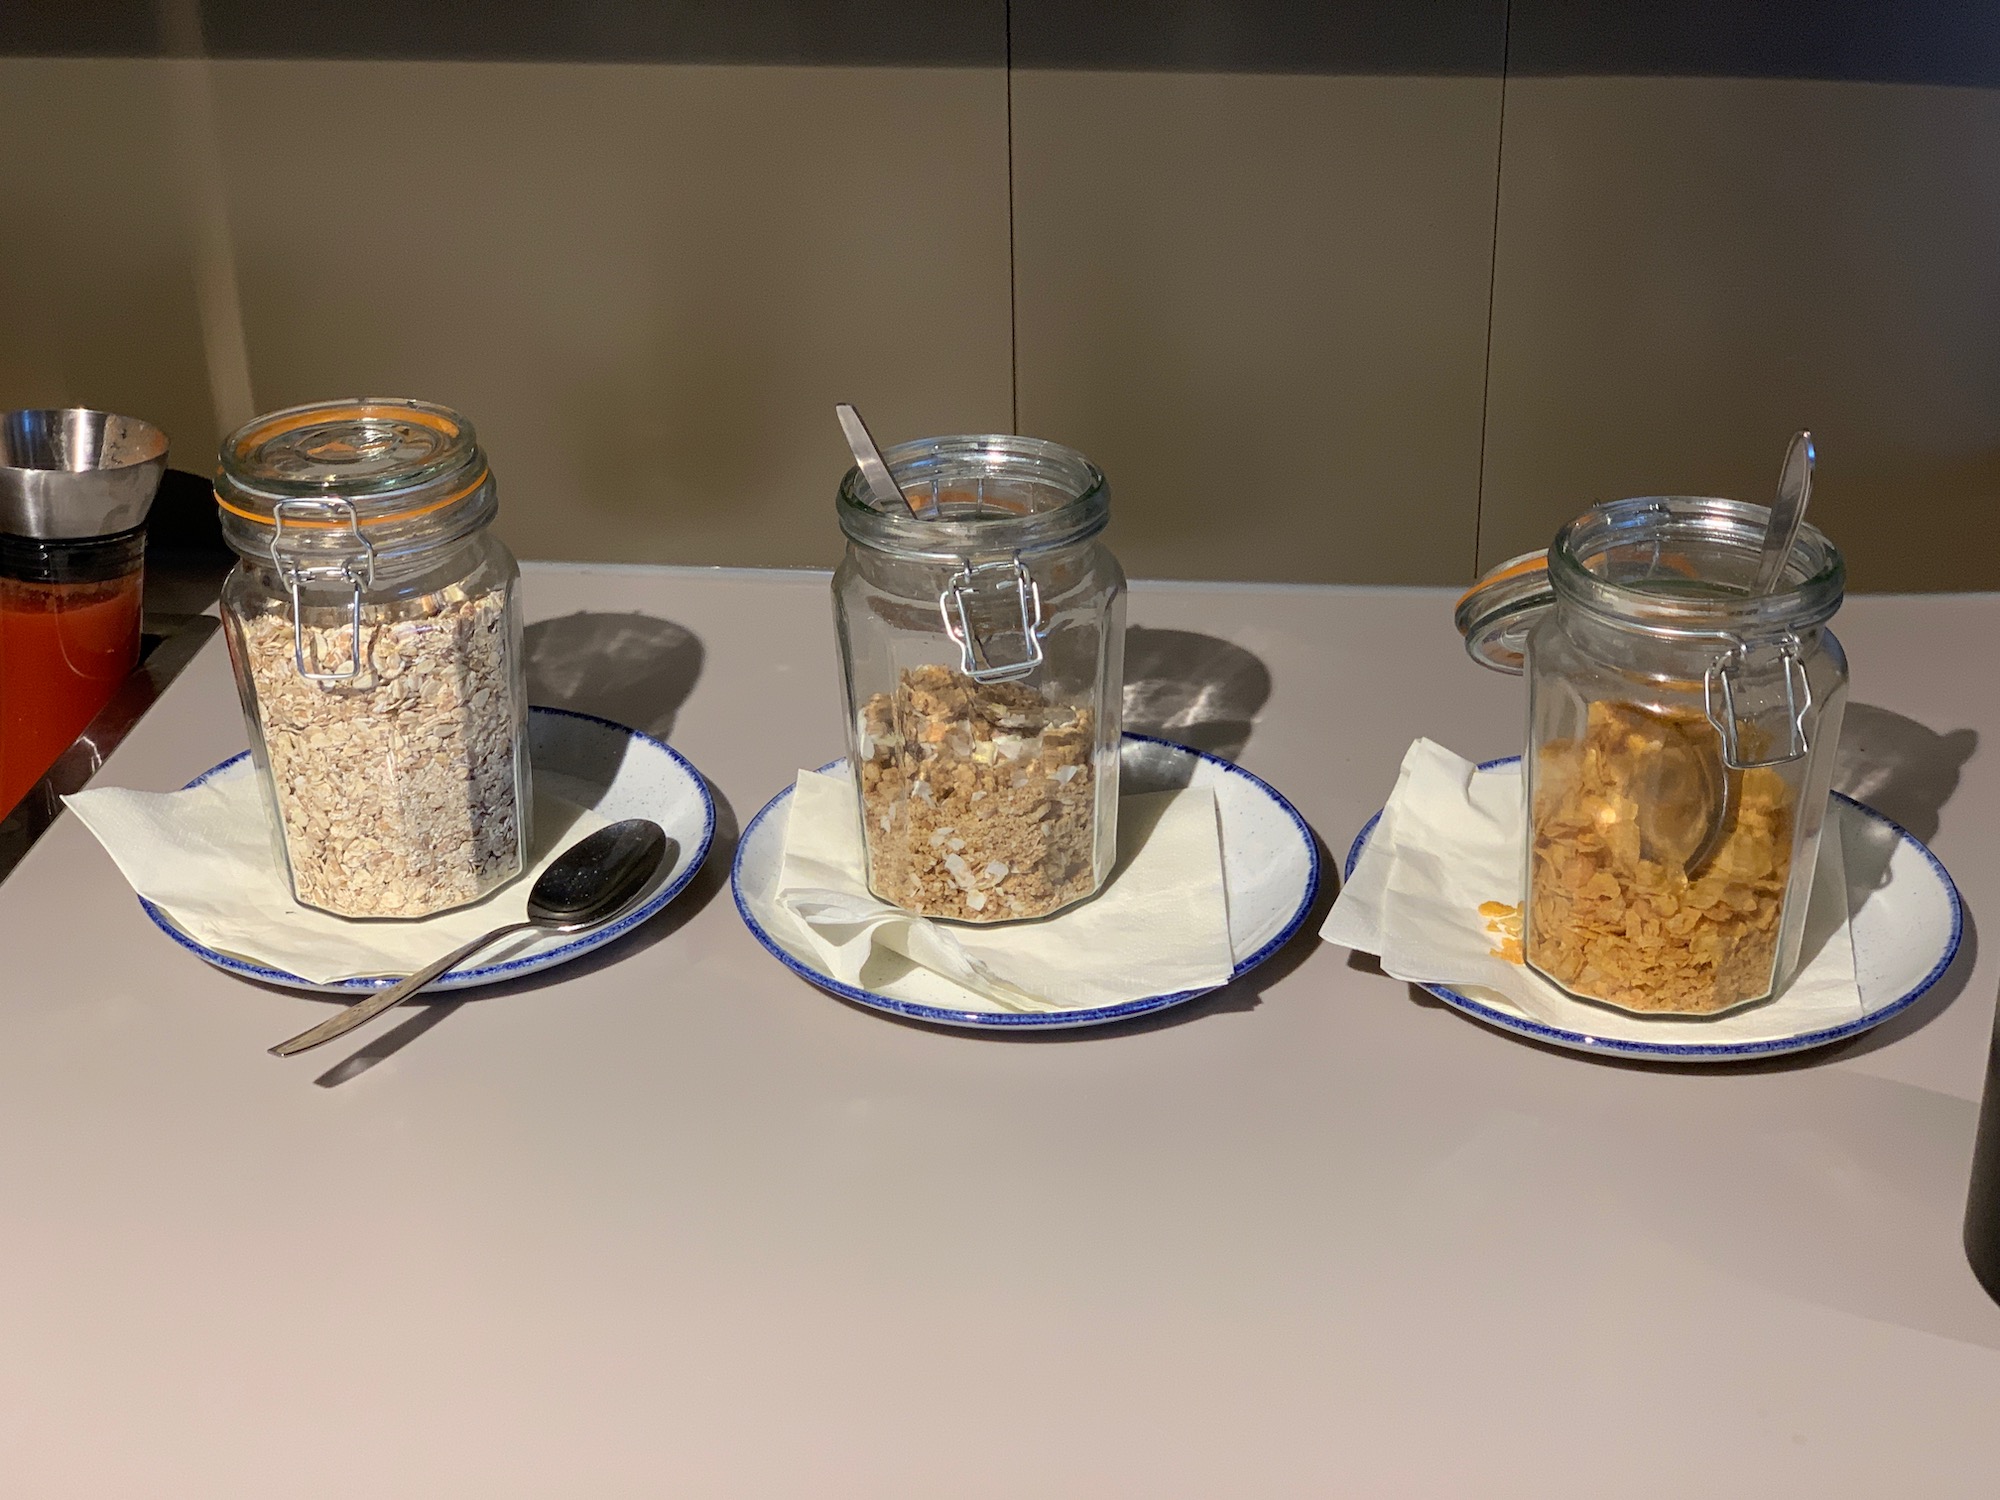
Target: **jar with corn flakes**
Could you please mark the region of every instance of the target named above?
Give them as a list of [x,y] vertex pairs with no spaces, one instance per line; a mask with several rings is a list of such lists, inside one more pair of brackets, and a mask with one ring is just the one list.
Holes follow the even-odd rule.
[[1843,558],[1815,527],[1803,527],[1774,593],[1751,594],[1769,514],[1763,506],[1719,498],[1645,497],[1602,503],[1564,527],[1550,548],[1497,566],[1459,602],[1458,623],[1475,660],[1529,678],[1529,737],[1525,763],[1526,841],[1520,954],[1529,966],[1573,995],[1635,1012],[1706,1016],[1761,1000],[1781,990],[1797,968],[1848,682],[1845,654],[1826,624],[1844,599]]

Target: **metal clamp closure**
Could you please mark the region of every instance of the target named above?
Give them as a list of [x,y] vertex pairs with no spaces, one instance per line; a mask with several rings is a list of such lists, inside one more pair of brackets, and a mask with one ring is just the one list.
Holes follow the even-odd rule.
[[[1770,767],[1801,758],[1811,749],[1804,721],[1813,703],[1810,683],[1801,656],[1801,645],[1796,635],[1788,633],[1775,639],[1750,643],[1737,640],[1712,663],[1704,676],[1704,704],[1707,718],[1720,737],[1724,766],[1734,770]],[[1745,745],[1746,729],[1761,752]]]
[[[961,648],[961,671],[975,682],[983,683],[1017,679],[1031,674],[1044,662],[1042,640],[1050,627],[1044,621],[1039,588],[1018,556],[1008,560],[966,565],[952,576],[938,600],[945,633]],[[1023,648],[1021,660],[996,662],[987,641],[980,639],[971,621],[967,600],[984,586],[1002,594],[1011,588],[1016,597]]]
[[[375,582],[375,550],[362,534],[353,504],[342,498],[280,500],[273,508],[274,530],[270,548],[273,563],[291,595],[296,669],[303,678],[317,683],[350,682],[363,674],[366,665],[362,629],[362,595]],[[304,629],[301,589],[309,584],[347,582],[351,591],[350,661],[339,671],[321,671],[309,661]],[[295,525],[289,537],[285,529],[287,521],[345,524],[345,532],[305,531]]]

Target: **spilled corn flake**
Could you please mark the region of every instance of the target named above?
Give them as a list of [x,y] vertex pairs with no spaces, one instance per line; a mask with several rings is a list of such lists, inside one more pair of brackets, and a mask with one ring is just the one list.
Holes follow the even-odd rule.
[[1477,910],[1485,925],[1488,935],[1498,939],[1498,945],[1489,950],[1491,955],[1516,964],[1524,963],[1521,940],[1522,926],[1522,907],[1518,904],[1490,901],[1481,903]]

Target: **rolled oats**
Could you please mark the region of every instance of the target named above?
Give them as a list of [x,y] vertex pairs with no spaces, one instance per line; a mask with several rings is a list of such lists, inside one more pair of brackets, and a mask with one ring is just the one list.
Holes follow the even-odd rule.
[[983,922],[1040,917],[1092,892],[1096,884],[1095,714],[1086,706],[1048,703],[1039,692],[1018,683],[980,684],[941,665],[902,670],[895,694],[876,694],[862,708],[861,791],[871,887],[879,897],[920,915]]
[[[419,917],[474,901],[520,870],[524,832],[515,761],[519,718],[510,671],[506,592],[498,590],[473,596],[454,585],[416,600],[362,608],[363,671],[351,681],[318,683],[300,675],[295,666],[293,620],[283,611],[252,615],[242,621],[243,642],[296,893],[306,905],[351,917]],[[330,665],[352,660],[353,626],[304,627],[307,661]]]
[[1540,750],[1532,822],[1525,957],[1533,967],[1579,995],[1638,1011],[1707,1014],[1764,996],[1773,983],[1781,911],[1792,860],[1794,798],[1785,780],[1770,768],[1741,771],[1737,812],[1720,849],[1692,880],[1679,860],[1646,847],[1641,830],[1653,824],[1699,826],[1707,809],[1641,807],[1666,786],[1694,796],[1699,788],[1662,761],[1686,753],[1689,742],[1713,746],[1715,737],[1701,717],[1597,700],[1589,705],[1585,732],[1579,739],[1550,741]]

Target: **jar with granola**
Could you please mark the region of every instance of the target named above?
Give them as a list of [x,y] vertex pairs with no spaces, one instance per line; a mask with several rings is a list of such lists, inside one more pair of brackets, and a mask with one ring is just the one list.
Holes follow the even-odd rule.
[[489,527],[498,506],[494,479],[469,422],[446,408],[408,401],[366,398],[291,408],[255,420],[224,441],[217,487],[224,532],[240,560],[223,588],[223,618],[254,760],[266,793],[279,858],[300,903],[345,917],[416,918],[474,902],[522,872],[530,839],[529,766],[517,564]]
[[1108,521],[1108,482],[1083,456],[1053,443],[1015,436],[953,436],[904,443],[885,453],[892,475],[919,508],[877,506],[857,470],[847,473],[836,506],[849,545],[833,582],[852,764],[856,770],[869,887],[880,899],[927,917],[982,923],[1039,918],[1092,895],[1108,879],[1115,857],[1125,592],[1123,573],[1098,536]]
[[1546,554],[1530,554],[1495,568],[1459,602],[1458,623],[1476,660],[1529,677],[1529,742],[1525,768],[1527,827],[1520,957],[1573,995],[1638,1012],[1708,1015],[1770,997],[1796,972],[1847,688],[1846,656],[1827,625],[1845,594],[1841,554],[1813,526],[1804,526],[1775,593],[1751,595],[1769,512],[1762,506],[1714,498],[1650,497],[1603,503],[1563,528]]

